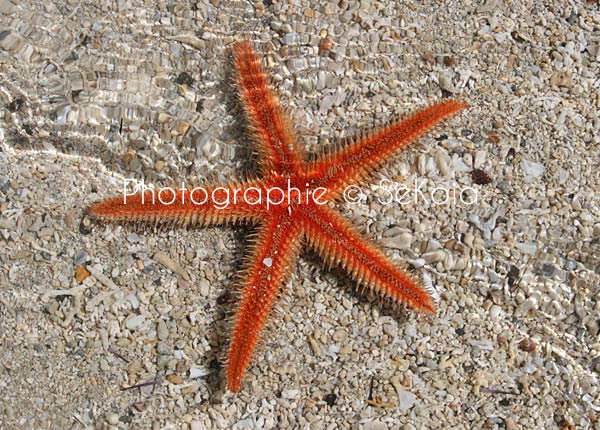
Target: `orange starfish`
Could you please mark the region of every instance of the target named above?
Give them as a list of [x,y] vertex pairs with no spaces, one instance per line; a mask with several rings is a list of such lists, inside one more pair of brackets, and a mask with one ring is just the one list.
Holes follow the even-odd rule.
[[289,121],[272,90],[256,55],[248,41],[234,44],[235,65],[241,99],[252,130],[259,158],[260,177],[256,179],[173,191],[166,198],[151,191],[109,199],[93,204],[87,212],[100,221],[169,223],[181,226],[248,222],[259,226],[240,280],[241,297],[236,312],[228,356],[227,371],[228,388],[234,392],[239,391],[252,356],[275,303],[293,269],[303,244],[307,245],[329,263],[342,265],[356,281],[379,295],[427,312],[435,312],[431,293],[420,280],[395,266],[382,251],[343,219],[330,204],[342,200],[345,188],[371,176],[372,172],[390,160],[402,148],[422,135],[439,122],[467,106],[462,102],[451,100],[433,105],[407,118],[354,141],[338,150],[309,158],[299,145]]

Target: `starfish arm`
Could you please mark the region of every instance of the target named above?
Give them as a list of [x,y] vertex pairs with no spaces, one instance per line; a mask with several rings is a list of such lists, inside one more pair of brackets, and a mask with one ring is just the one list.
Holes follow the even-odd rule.
[[263,197],[267,186],[262,181],[257,180],[240,184],[230,184],[219,186],[207,186],[176,190],[165,188],[131,195],[127,195],[106,199],[91,205],[86,212],[94,218],[104,222],[131,222],[165,224],[177,226],[205,225],[213,225],[231,222],[258,221],[263,215],[264,210]]
[[302,234],[300,225],[292,219],[287,210],[282,209],[276,212],[270,212],[269,217],[258,231],[241,283],[241,299],[235,315],[234,325],[228,357],[227,370],[228,388],[235,393],[240,390],[242,380],[249,365],[253,353],[260,339],[260,335],[265,326],[274,304],[297,259],[300,249]]
[[435,309],[433,297],[435,293],[424,286],[423,282],[394,266],[382,251],[360,234],[346,221],[332,209],[326,206],[312,207],[309,211],[303,206],[303,226],[307,242],[322,258],[330,264],[341,264],[359,284],[363,284],[371,290],[396,302],[406,304],[416,309],[434,313]]
[[287,117],[281,108],[264,72],[259,59],[248,40],[234,44],[235,64],[240,94],[250,125],[254,133],[259,155],[259,162],[264,173],[274,171],[281,173],[290,173],[303,161],[295,140]]
[[441,121],[463,109],[469,106],[463,102],[453,100],[449,100],[428,107],[405,119],[392,124],[373,134],[365,137],[347,146],[340,151],[323,155],[307,166],[308,177],[315,186],[323,187],[337,194],[343,192],[344,188],[363,179],[378,167],[395,155],[405,146],[424,134]]

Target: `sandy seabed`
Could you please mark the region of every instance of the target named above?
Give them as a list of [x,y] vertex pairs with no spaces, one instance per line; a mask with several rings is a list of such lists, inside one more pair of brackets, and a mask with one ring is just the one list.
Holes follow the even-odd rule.
[[[0,409],[1,429],[338,429],[596,429],[600,407],[600,211],[599,207],[600,12],[597,2],[484,1],[418,2],[207,1],[198,3],[113,1],[24,2],[0,0]],[[435,317],[395,308],[354,290],[354,282],[338,270],[327,271],[312,253],[303,254],[240,394],[225,391],[223,360],[229,334],[227,321],[235,302],[232,290],[251,228],[160,229],[120,226],[80,225],[87,205],[119,193],[126,178],[162,185],[242,178],[253,174],[251,143],[238,108],[232,77],[231,44],[247,37],[257,48],[307,150],[315,152],[451,96],[472,106],[412,145],[381,174],[394,183],[426,182],[426,191],[439,186],[477,188],[477,205],[384,204],[377,197],[376,182],[363,184],[368,199],[339,207],[346,216],[384,246],[391,259],[409,264],[435,287],[440,299]]]

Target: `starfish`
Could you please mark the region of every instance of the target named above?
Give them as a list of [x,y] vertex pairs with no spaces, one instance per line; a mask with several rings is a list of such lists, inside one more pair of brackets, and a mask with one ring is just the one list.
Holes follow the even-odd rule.
[[179,226],[249,223],[257,226],[250,251],[239,279],[240,298],[235,312],[227,362],[227,386],[233,392],[238,392],[274,306],[294,268],[297,259],[304,245],[313,250],[330,265],[341,265],[357,283],[380,296],[424,312],[435,313],[432,290],[413,274],[399,268],[387,258],[382,250],[356,229],[335,210],[335,204],[340,203],[346,188],[368,178],[407,145],[428,131],[436,124],[467,106],[464,102],[449,100],[432,105],[403,120],[394,123],[328,151],[312,156],[304,151],[295,135],[288,116],[281,106],[264,72],[259,58],[248,41],[234,43],[234,64],[240,96],[257,151],[259,175],[255,178],[188,189],[170,190],[166,197],[151,191],[107,199],[91,205],[87,212],[94,218],[102,222],[166,223]]

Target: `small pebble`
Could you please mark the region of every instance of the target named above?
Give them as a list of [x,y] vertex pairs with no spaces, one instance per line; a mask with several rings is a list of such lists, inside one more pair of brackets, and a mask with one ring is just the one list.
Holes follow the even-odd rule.
[[179,265],[179,263],[174,260],[170,257],[163,251],[157,251],[153,257],[154,261],[155,261],[162,265],[169,270],[183,277],[186,281],[190,281],[190,278],[186,271]]
[[346,331],[342,329],[339,329],[335,331],[332,336],[333,340],[337,342],[341,342],[345,341],[347,337],[346,332]]
[[161,340],[166,340],[169,336],[169,332],[166,323],[162,320],[161,319],[158,323],[157,331],[158,339]]
[[398,393],[398,407],[401,412],[405,412],[414,406],[416,401],[416,397],[413,393],[399,388]]
[[489,312],[490,320],[493,322],[497,322],[498,321],[501,314],[502,310],[499,305],[492,305],[489,310]]
[[119,415],[111,412],[112,413],[107,413],[105,417],[108,424],[113,425],[117,425],[119,422]]
[[79,264],[76,268],[75,274],[75,278],[78,283],[81,284],[84,280],[90,276],[90,273],[85,266]]
[[204,377],[210,374],[211,372],[210,370],[202,367],[192,366],[191,366],[189,371],[189,375],[190,379],[192,379]]
[[287,390],[283,390],[281,396],[282,398],[287,399],[294,399],[299,395],[300,391],[296,389],[289,389]]
[[144,322],[146,318],[142,315],[132,315],[125,320],[125,327],[129,330],[135,330],[141,326]]
[[190,423],[190,430],[205,430],[205,428],[203,422],[195,420],[192,420]]
[[386,430],[388,429],[388,425],[386,423],[382,422],[379,420],[375,420],[367,422],[366,422],[361,426],[362,430]]
[[179,385],[183,383],[183,379],[180,375],[176,374],[171,374],[166,376],[167,381],[175,385]]

